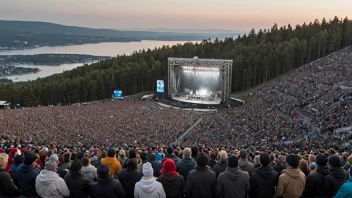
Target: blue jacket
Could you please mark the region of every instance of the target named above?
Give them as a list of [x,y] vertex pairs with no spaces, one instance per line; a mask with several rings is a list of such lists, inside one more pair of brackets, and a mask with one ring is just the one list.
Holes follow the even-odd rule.
[[27,165],[21,164],[17,169],[16,173],[15,182],[19,187],[22,191],[21,190],[21,195],[28,196],[26,197],[31,197],[38,196],[36,190],[35,186],[35,182],[37,175],[39,175],[40,172],[34,167],[31,165]]
[[161,162],[164,156],[165,155],[161,152],[158,152],[156,155],[156,160]]
[[340,188],[338,192],[334,197],[335,198],[352,198],[352,177],[350,177],[349,182],[344,183]]
[[188,176],[190,171],[194,169],[196,166],[196,161],[192,158],[183,158],[179,161],[178,161],[176,169],[179,174],[183,176],[185,181],[187,181]]

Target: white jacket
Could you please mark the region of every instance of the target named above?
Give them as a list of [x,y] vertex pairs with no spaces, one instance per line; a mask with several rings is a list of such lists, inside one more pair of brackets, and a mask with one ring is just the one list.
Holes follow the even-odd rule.
[[161,183],[156,181],[156,177],[155,179],[154,177],[146,179],[144,176],[140,181],[135,184],[134,195],[135,198],[166,198],[166,195],[164,191],[163,187]]
[[36,176],[35,188],[36,186],[36,191],[40,197],[45,198],[60,198],[69,196],[70,194],[69,190],[64,180],[58,176],[58,174],[52,171],[44,170],[43,169],[37,177]]
[[97,170],[97,168],[93,167],[95,166],[90,165],[86,167],[82,167],[82,172],[83,176],[87,178],[90,184],[91,183],[92,183],[98,179]]

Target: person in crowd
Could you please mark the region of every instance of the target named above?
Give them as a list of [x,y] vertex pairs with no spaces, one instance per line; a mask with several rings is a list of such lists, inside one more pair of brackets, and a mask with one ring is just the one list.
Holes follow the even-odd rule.
[[161,171],[162,175],[160,176],[158,180],[163,186],[166,196],[166,198],[182,198],[185,185],[185,182],[183,176],[178,174],[176,171],[176,166],[175,162],[171,159],[167,159],[163,164],[162,170]]
[[125,162],[127,159],[125,150],[121,149],[118,154],[118,160],[120,163],[122,168],[123,167],[125,166]]
[[153,169],[150,163],[148,162],[144,164],[143,165],[143,176],[140,181],[135,184],[134,193],[134,197],[137,198],[166,198],[166,196],[165,192],[161,183],[157,181],[155,177],[153,177]]
[[272,152],[270,155],[270,162],[271,160],[270,164],[272,167],[273,169],[275,166],[275,156]]
[[97,170],[98,174],[98,180],[91,185],[91,197],[94,198],[121,198],[125,197],[125,193],[120,181],[119,181],[115,179],[110,176],[110,170],[109,166],[103,164],[103,165],[99,166]]
[[188,198],[194,198],[198,197],[207,198],[215,198],[216,196],[216,187],[217,189],[216,182],[217,184],[216,178],[216,174],[211,170],[207,167],[208,161],[208,156],[204,153],[201,152],[197,157],[197,165],[194,170],[190,171],[190,172],[187,179],[185,190],[185,197]]
[[126,194],[126,197],[129,198],[133,198],[134,196],[134,192],[135,184],[139,181],[140,181],[143,176],[143,174],[137,171],[137,164],[136,159],[131,159],[127,161],[127,169],[122,169],[118,175],[118,178],[122,185]]
[[21,195],[27,197],[35,197],[37,196],[36,187],[35,189],[36,177],[40,174],[39,170],[35,168],[37,164],[37,154],[36,154],[32,152],[28,152],[25,156],[24,161],[24,163],[19,166],[16,172],[15,177],[15,182],[19,187],[21,190]]
[[128,153],[128,157],[127,160],[126,160],[123,168],[127,168],[127,163],[129,159],[136,159],[137,163],[137,168],[138,166],[137,153],[135,149],[131,148],[133,149],[130,149]]
[[163,162],[162,161],[162,160],[165,156],[163,150],[163,148],[160,148],[157,154],[156,153],[156,157],[157,161]]
[[210,154],[210,159],[208,165],[210,168],[213,168],[217,163],[216,159],[218,154],[216,151],[211,151]]
[[16,185],[12,182],[10,174],[4,169],[7,167],[8,161],[8,155],[3,153],[1,153],[0,156],[0,197],[7,197],[16,196],[19,194],[19,190]]
[[284,158],[283,156],[279,156],[275,161],[275,164],[274,169],[278,174],[279,177],[282,174],[283,170],[287,169],[286,168],[286,167],[285,163]]
[[62,179],[63,178],[64,178],[67,173],[69,173],[69,170],[67,169],[61,169],[63,168],[58,166],[59,162],[59,159],[57,155],[56,154],[52,154],[49,158],[49,161],[52,161],[56,163],[57,165],[57,171],[56,171]]
[[57,164],[54,162],[49,160],[45,163],[45,167],[36,178],[36,180],[35,185],[37,194],[42,198],[59,198],[66,197],[70,196],[70,192],[65,182],[56,172],[57,168]]
[[253,163],[249,162],[247,158],[247,154],[246,150],[241,150],[240,153],[240,159],[238,161],[239,164],[238,165],[242,171],[244,171],[248,172],[250,177],[254,173],[255,169]]
[[324,154],[320,154],[316,157],[316,161],[317,167],[315,172],[308,175],[303,195],[308,198],[310,197],[315,198],[325,198],[324,180],[325,176],[329,174],[329,169],[327,166],[328,161],[328,157]]
[[299,160],[300,160],[298,156],[294,154],[291,154],[286,157],[287,169],[285,169],[279,177],[279,181],[278,182],[276,195],[279,197],[288,198],[299,198],[302,194],[303,193],[306,180],[306,178],[303,172],[298,168],[299,164]]
[[316,162],[312,162],[309,167],[309,174],[316,172],[317,165]]
[[329,173],[325,178],[324,183],[325,195],[330,198],[336,195],[342,184],[348,180],[348,176],[346,171],[345,170],[341,168],[341,163],[340,159],[337,155],[333,155],[329,157],[330,172]]
[[270,156],[266,153],[260,155],[260,161],[261,167],[257,168],[250,179],[250,183],[251,187],[250,196],[252,198],[271,198],[274,196],[276,187],[278,182],[278,175],[276,171],[274,171],[272,166]]
[[192,158],[196,161],[199,151],[199,148],[197,146],[193,146],[191,149],[192,153]]
[[250,188],[250,178],[248,173],[249,172],[243,171],[238,167],[238,158],[235,156],[230,156],[228,159],[228,168],[226,168],[225,172],[221,173],[218,178],[217,187],[217,197],[225,198],[240,197],[247,197],[247,193],[249,192]]
[[308,167],[308,162],[306,160],[302,159],[299,161],[299,166],[300,170],[304,173],[306,177],[310,174],[310,171]]
[[177,163],[176,168],[177,172],[181,175],[182,175],[185,181],[187,181],[189,173],[193,170],[196,166],[197,165],[195,160],[191,157],[192,152],[190,148],[188,147],[186,147],[183,152],[183,158]]
[[338,192],[334,197],[335,198],[350,198],[352,194],[352,170],[350,167],[349,172],[349,181],[343,184],[340,188]]
[[91,161],[89,157],[87,156],[86,156],[82,158],[82,163],[83,167],[82,168],[82,172],[83,176],[87,178],[89,182],[89,183],[93,183],[93,182],[97,181],[98,176],[97,173],[97,168],[92,165],[91,166]]
[[154,173],[154,177],[159,177],[161,173],[160,172],[162,168],[162,162],[156,160],[156,155],[153,153],[151,153],[148,157],[148,162],[151,163]]
[[101,164],[108,165],[110,168],[110,172],[113,177],[116,178],[118,173],[122,170],[121,164],[120,163],[116,158],[116,154],[114,149],[109,149],[107,154],[107,158],[105,158],[101,160]]
[[81,160],[77,159],[76,159],[71,162],[71,170],[69,174],[65,175],[64,180],[70,192],[70,194],[69,198],[88,198],[89,196],[91,187],[87,178],[81,173],[82,171],[82,167]]
[[225,171],[228,166],[227,160],[228,156],[227,152],[223,150],[219,152],[219,156],[220,160],[219,161],[212,169],[216,174],[216,175],[218,179],[219,174]]
[[16,155],[14,159],[14,162],[11,167],[11,174],[13,177],[14,179],[17,170],[19,166],[23,163],[24,159],[25,158],[21,155]]
[[164,162],[166,159],[170,159],[174,160],[175,164],[179,163],[177,162],[180,161],[180,158],[176,156],[173,152],[173,148],[172,147],[168,147],[167,150],[167,154],[163,159]]
[[61,168],[65,170],[65,169],[70,170],[71,162],[71,155],[73,155],[69,152],[65,152],[63,155],[63,163],[59,165],[60,167]]
[[253,165],[254,163],[254,167],[255,169],[260,167],[261,166],[260,162],[260,158],[259,155],[256,155],[254,158],[253,162],[254,161]]

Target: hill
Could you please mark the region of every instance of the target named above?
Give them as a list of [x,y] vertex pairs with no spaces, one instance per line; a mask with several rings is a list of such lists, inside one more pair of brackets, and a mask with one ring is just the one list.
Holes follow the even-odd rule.
[[9,101],[13,104],[20,103],[26,106],[30,106],[40,104],[47,105],[49,100],[55,104],[60,103],[65,104],[65,98],[71,97],[71,103],[109,98],[114,89],[121,89],[126,94],[132,94],[148,90],[154,90],[154,79],[158,76],[167,75],[167,57],[191,57],[233,59],[232,91],[242,91],[266,82],[276,77],[348,46],[352,45],[352,21],[347,18],[343,19],[336,17],[330,21],[318,20],[293,27],[290,25],[279,27],[275,24],[272,28],[257,31],[253,29],[247,34],[240,36],[235,40],[231,38],[220,40],[204,40],[200,43],[187,43],[183,45],[171,46],[165,46],[152,50],[143,50],[128,56],[124,55],[97,63],[81,67],[42,79],[30,82],[0,86],[0,99]]

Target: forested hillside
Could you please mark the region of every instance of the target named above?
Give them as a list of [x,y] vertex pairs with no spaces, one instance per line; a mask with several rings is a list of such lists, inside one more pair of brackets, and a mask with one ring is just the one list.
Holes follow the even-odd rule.
[[114,89],[122,89],[126,95],[148,90],[153,90],[156,76],[167,75],[167,57],[188,57],[233,59],[233,69],[232,90],[236,91],[249,88],[267,81],[286,72],[352,44],[352,21],[346,18],[342,19],[336,17],[329,21],[325,19],[294,26],[290,25],[279,27],[275,24],[272,28],[257,31],[253,30],[246,35],[240,36],[236,39],[230,38],[223,40],[204,40],[200,43],[187,43],[183,45],[171,46],[164,46],[153,50],[149,49],[133,53],[131,56],[120,56],[94,64],[85,66],[53,76],[31,82],[0,85],[0,99],[9,101],[13,104],[20,103],[26,106],[41,104],[45,105],[60,103],[64,104],[109,98]]

